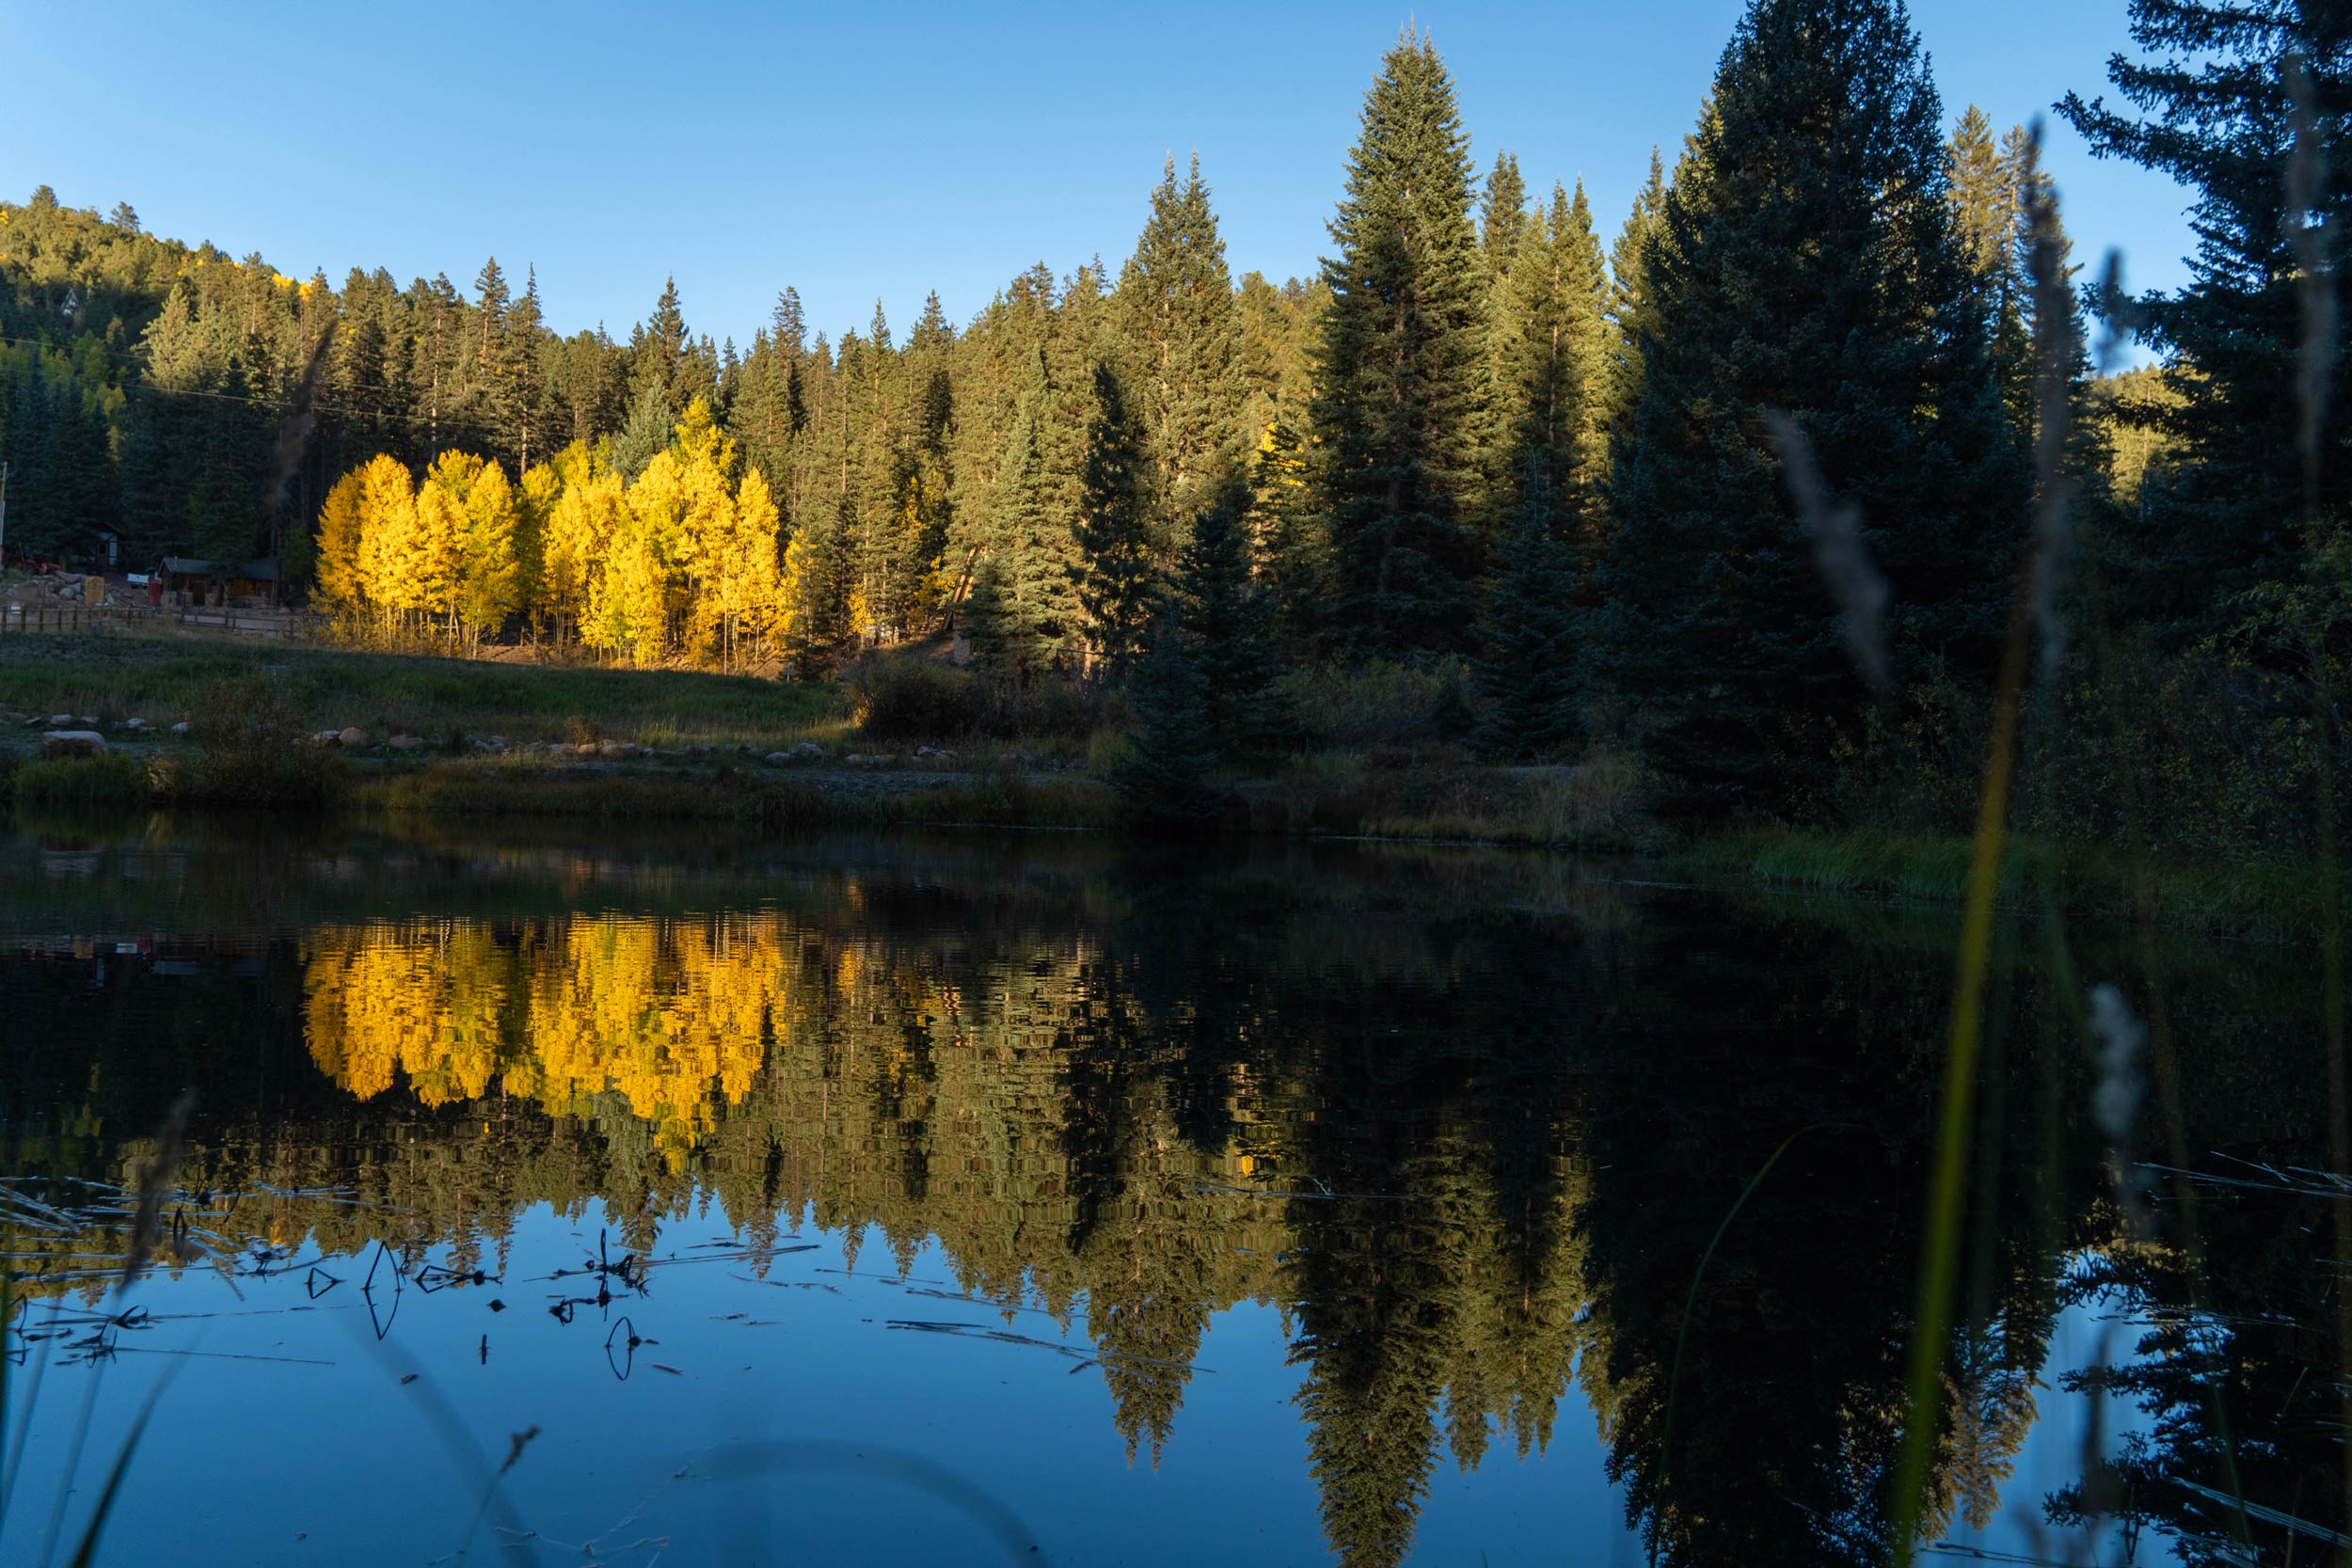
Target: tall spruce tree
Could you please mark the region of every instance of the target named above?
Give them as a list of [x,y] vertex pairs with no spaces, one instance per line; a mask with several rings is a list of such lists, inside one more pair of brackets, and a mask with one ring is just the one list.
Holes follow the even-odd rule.
[[1387,54],[1362,110],[1360,135],[1349,157],[1345,193],[1329,229],[1337,248],[1322,271],[1332,296],[1324,315],[1313,416],[1332,570],[1328,635],[1335,649],[1351,657],[1443,651],[1462,641],[1479,552],[1489,387],[1485,352],[1485,274],[1471,220],[1471,169],[1451,76],[1427,36],[1407,34]]
[[1072,653],[1084,615],[1076,593],[1077,550],[1068,527],[1056,516],[1038,432],[1041,391],[1032,395],[1009,436],[987,505],[981,552],[975,568],[968,608],[975,657],[985,669],[1025,679],[1046,673]]
[[1163,510],[1162,531],[1173,542],[1191,514],[1244,461],[1248,388],[1242,351],[1241,320],[1214,211],[1196,153],[1181,184],[1171,157],[1152,196],[1149,218],[1120,276],[1113,303],[1131,371],[1129,403],[1149,438],[1154,490]]
[[1170,598],[1175,625],[1190,641],[1206,684],[1206,712],[1216,750],[1227,760],[1241,760],[1263,754],[1285,729],[1274,685],[1279,667],[1272,603],[1258,574],[1248,522],[1251,501],[1247,486],[1232,479],[1197,517],[1175,563]]
[[1604,433],[1608,377],[1605,313],[1608,280],[1581,182],[1572,196],[1556,184],[1548,209],[1532,221],[1506,294],[1510,349],[1497,390],[1503,450],[1513,463],[1512,480],[1523,513],[1528,499],[1522,483],[1529,473],[1541,473],[1549,507],[1565,517],[1582,517],[1589,510],[1605,458]]
[[1470,743],[1483,756],[1510,762],[1555,752],[1572,737],[1578,723],[1573,703],[1578,688],[1570,610],[1576,578],[1543,456],[1530,456],[1518,485],[1523,500],[1499,551],[1496,569],[1487,583],[1473,667],[1473,688],[1482,706]]
[[1168,831],[1200,826],[1215,816],[1221,798],[1213,777],[1219,761],[1210,710],[1210,687],[1198,642],[1178,625],[1172,612],[1163,616],[1149,637],[1149,651],[1135,677],[1129,698],[1135,721],[1126,738],[1126,750],[1114,764],[1109,777],[1124,809],[1142,825]]
[[1804,431],[1831,484],[1863,515],[1862,542],[1893,589],[1893,667],[1901,680],[1933,657],[1965,679],[1989,673],[2026,521],[2025,470],[2005,426],[1973,284],[1951,231],[1937,97],[1899,0],[1756,0],[1725,52],[1708,114],[1641,256],[1659,325],[1642,342],[1642,390],[1616,445],[1613,496],[1618,527],[1599,575],[1605,673],[1615,689],[1648,710],[1657,755],[1687,781],[1772,801],[1804,793],[1859,722],[1867,699],[1769,433],[1768,414],[1786,411]]
[[1141,653],[1154,607],[1159,574],[1153,546],[1151,488],[1141,432],[1130,415],[1118,373],[1108,365],[1097,365],[1094,381],[1096,414],[1089,425],[1081,473],[1082,495],[1073,530],[1084,562],[1076,592],[1089,622],[1088,635],[1094,657],[1106,678],[1120,679]]
[[[2352,448],[2341,441],[2318,442],[2314,512],[2306,496],[2303,373],[2307,278],[2322,278],[2328,305],[2342,321],[2346,286],[2344,249],[2352,221],[2352,138],[2344,135],[2344,106],[2352,91],[2352,10],[2297,0],[2130,0],[2130,28],[2140,56],[2112,58],[2109,78],[2127,107],[2070,94],[2058,108],[2098,155],[2121,158],[2172,176],[2194,194],[2189,210],[2199,239],[2185,289],[2137,299],[2140,338],[2178,366],[2179,403],[2137,404],[2126,416],[2174,442],[2180,457],[2171,482],[2145,505],[2119,562],[2132,567],[2116,596],[2171,641],[2186,641],[2231,625],[2250,590],[2300,579],[2352,495]],[[2296,129],[2287,62],[2298,57],[2309,73],[2315,131],[2299,182],[2292,163]],[[2331,351],[2317,392],[2330,411],[2352,405],[2352,356]],[[2313,194],[2305,212],[2291,204],[2297,182]],[[2300,253],[2316,245],[2323,268],[2312,268]]]
[[1640,394],[1645,341],[1655,335],[1657,320],[1647,264],[1645,258],[1659,232],[1667,184],[1661,152],[1653,147],[1647,179],[1613,245],[1610,258],[1608,370],[1606,427],[1613,433],[1625,424]]

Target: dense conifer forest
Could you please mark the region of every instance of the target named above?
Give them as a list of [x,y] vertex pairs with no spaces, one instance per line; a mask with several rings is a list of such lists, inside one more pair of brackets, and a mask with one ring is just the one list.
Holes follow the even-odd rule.
[[[0,450],[10,463],[7,545],[24,557],[85,558],[111,530],[130,559],[279,557],[290,590],[354,639],[414,647],[526,641],[587,657],[834,677],[902,651],[957,655],[1009,689],[1072,688],[1133,731],[1121,787],[1150,811],[1210,810],[1216,777],[1286,748],[1285,671],[1438,673],[1448,737],[1497,762],[1638,753],[1673,802],[1964,827],[2005,645],[2032,643],[2041,821],[2091,838],[2113,832],[2114,800],[2225,854],[2309,822],[2342,745],[2328,693],[2344,652],[2346,453],[2334,431],[2352,31],[2330,7],[2136,0],[2110,76],[2053,106],[2097,151],[2176,175],[2199,234],[2188,289],[2134,298],[2074,258],[2034,129],[1941,103],[1901,0],[1754,0],[1688,133],[1661,146],[1634,208],[1613,226],[1574,185],[1473,147],[1437,43],[1409,29],[1376,64],[1317,276],[1277,283],[1229,266],[1208,169],[1172,160],[1144,198],[1127,259],[1031,266],[961,324],[930,297],[912,318],[817,330],[789,286],[748,345],[697,332],[673,282],[625,338],[548,323],[533,270],[485,261],[469,286],[355,268],[339,282],[147,233],[128,205],[102,217],[42,189],[0,212]],[[2134,340],[2160,360],[2122,373]]]

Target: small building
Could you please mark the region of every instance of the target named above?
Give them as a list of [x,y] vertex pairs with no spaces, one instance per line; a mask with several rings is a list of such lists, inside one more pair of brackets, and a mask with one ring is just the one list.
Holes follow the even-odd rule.
[[278,564],[273,560],[224,561],[166,557],[164,588],[167,594],[185,595],[179,602],[194,605],[230,605],[242,598],[261,598],[276,603]]

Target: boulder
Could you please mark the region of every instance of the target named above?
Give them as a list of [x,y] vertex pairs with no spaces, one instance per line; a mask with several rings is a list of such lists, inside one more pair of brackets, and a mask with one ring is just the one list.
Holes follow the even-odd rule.
[[411,752],[423,749],[427,743],[422,737],[411,735],[401,735],[390,737],[387,743],[390,749],[400,752]]
[[338,732],[331,730],[323,730],[312,734],[310,738],[313,743],[323,746],[332,746],[339,743]]
[[64,728],[72,726],[75,722],[73,715],[61,713],[51,716],[46,722],[53,727]]
[[79,727],[87,729],[94,729],[100,724],[100,720],[94,716],[82,716],[77,721]]
[[180,721],[169,726],[169,733],[180,736],[184,736],[191,732],[191,723],[186,721]]
[[854,767],[866,766],[869,758],[861,753],[851,753],[847,755],[842,759],[845,765]]
[[785,766],[795,760],[792,753],[783,751],[775,751],[767,754],[763,761],[771,766]]
[[812,762],[822,760],[825,754],[823,749],[814,741],[803,741],[791,749],[791,754],[798,759]]
[[135,732],[142,731],[148,727],[145,721],[141,717],[132,716],[121,721],[121,727],[129,731]]
[[366,746],[369,736],[365,730],[356,726],[345,727],[338,733],[336,737],[338,744],[349,750]]
[[104,737],[95,730],[61,730],[49,733],[41,736],[40,754],[45,758],[103,756],[108,750]]

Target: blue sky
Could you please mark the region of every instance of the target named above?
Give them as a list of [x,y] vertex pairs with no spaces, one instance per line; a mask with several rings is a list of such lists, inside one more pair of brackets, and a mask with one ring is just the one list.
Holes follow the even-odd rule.
[[[76,207],[131,201],[152,230],[263,256],[290,275],[384,264],[402,281],[442,271],[466,287],[491,253],[516,277],[535,262],[551,325],[564,331],[602,321],[622,336],[675,271],[693,326],[745,342],[788,282],[825,328],[865,324],[878,296],[902,328],[935,287],[953,320],[965,321],[1007,277],[1041,257],[1060,273],[1098,253],[1116,266],[1132,243],[1164,156],[1200,152],[1235,269],[1304,276],[1316,265],[1364,87],[1407,13],[1396,4],[1193,4],[1179,6],[444,5],[301,6],[249,0],[232,8],[143,0],[85,0],[73,7],[0,6],[0,54],[10,84],[0,123],[0,192],[16,200],[43,182]],[[1534,185],[1583,178],[1606,239],[1622,219],[1656,142],[1671,150],[1686,131],[1742,4],[1738,0],[1498,5],[1421,1],[1414,9],[1454,68],[1479,162],[1511,149]],[[1949,113],[1979,102],[2001,126],[2029,119],[2071,87],[2099,90],[2106,55],[2125,45],[2124,0],[1913,0]],[[2048,155],[2083,259],[2121,246],[2135,286],[2177,286],[2189,242],[2179,189],[2140,170],[2096,162],[2054,120]]]

